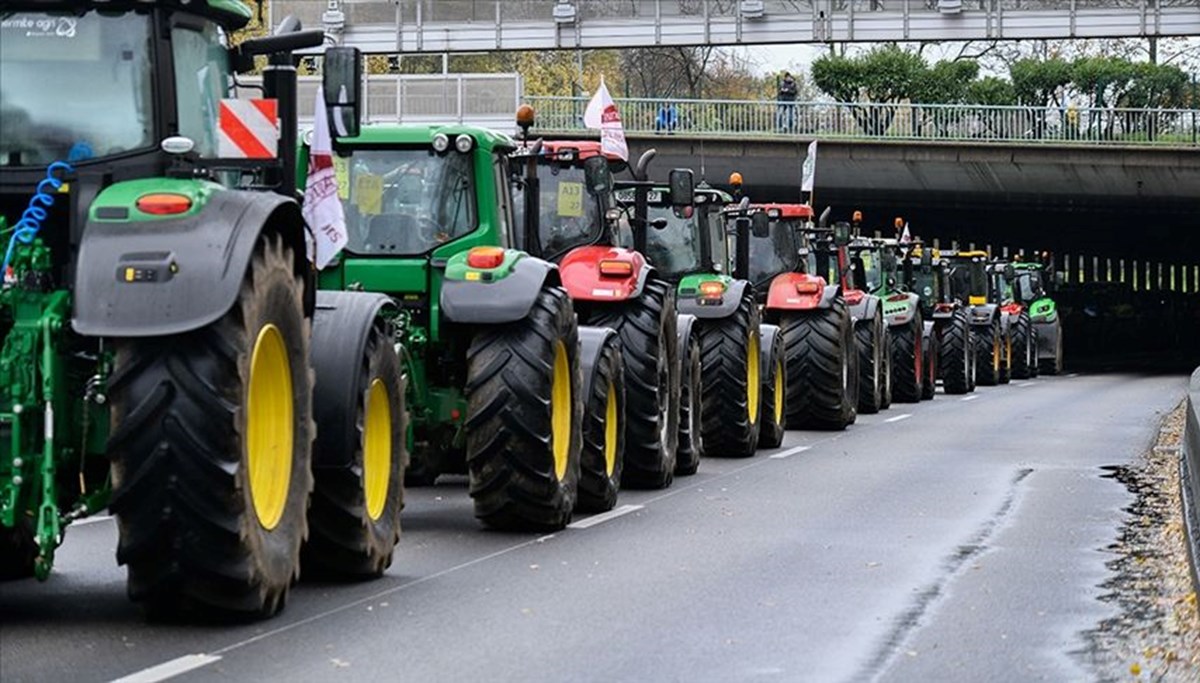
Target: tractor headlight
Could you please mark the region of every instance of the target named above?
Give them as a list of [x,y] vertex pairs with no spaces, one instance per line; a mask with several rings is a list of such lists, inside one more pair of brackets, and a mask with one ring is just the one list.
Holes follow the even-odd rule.
[[434,136],[432,144],[436,152],[443,153],[449,149],[450,143],[449,137],[443,133],[439,133]]
[[465,154],[472,150],[474,146],[474,139],[470,136],[466,134],[461,134],[455,138],[455,147],[458,152]]

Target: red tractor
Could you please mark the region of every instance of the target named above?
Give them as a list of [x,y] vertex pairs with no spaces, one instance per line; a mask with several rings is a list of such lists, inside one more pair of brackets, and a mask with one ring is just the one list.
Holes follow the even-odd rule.
[[[753,204],[749,209],[767,216],[768,227],[751,232],[748,276],[762,296],[764,321],[780,325],[785,340],[786,392],[785,408],[787,428],[843,429],[856,419],[860,395],[860,355],[856,350],[855,327],[849,306],[859,304],[866,295],[860,291],[843,289],[841,274],[846,266],[845,245],[850,241],[848,228],[834,240],[841,249],[841,259],[831,262],[829,249],[815,245],[813,237],[831,232],[814,226],[812,208],[805,204]],[[876,327],[882,333],[882,318]]]
[[[617,487],[664,488],[672,483],[674,475],[695,473],[699,457],[678,463],[680,432],[680,360],[674,288],[658,275],[639,251],[619,247],[612,175],[628,166],[621,158],[603,155],[598,141],[538,141],[521,146],[511,157],[515,215],[524,243],[516,246],[534,255],[558,263],[562,284],[572,299],[581,324],[612,330],[606,342],[617,345],[623,358],[625,383],[623,435],[624,461],[620,464],[595,454],[587,456],[588,445],[605,443],[600,437],[589,438],[588,433],[612,428],[606,405],[585,405],[585,451],[579,497],[590,509],[609,509],[615,501]],[[532,122],[532,112],[519,112],[517,121],[526,131]]]

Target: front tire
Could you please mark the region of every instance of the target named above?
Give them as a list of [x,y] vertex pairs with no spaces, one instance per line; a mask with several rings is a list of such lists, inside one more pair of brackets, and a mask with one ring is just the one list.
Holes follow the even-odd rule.
[[923,330],[923,324],[919,311],[913,318],[903,326],[891,328],[888,333],[892,340],[891,349],[891,358],[892,388],[893,400],[899,403],[916,403],[921,400],[923,391],[923,372],[925,368]]
[[971,330],[964,312],[958,310],[952,318],[939,324],[940,347],[939,364],[944,391],[948,394],[964,394],[972,391],[972,362],[975,354],[971,344]]
[[694,336],[687,341],[686,350],[681,359],[680,432],[675,471],[676,476],[689,476],[696,473],[704,453],[701,404],[703,392],[701,352],[699,344]]
[[313,374],[309,365],[309,321],[303,316],[303,277],[293,271],[294,255],[278,235],[263,235],[253,256],[236,302],[224,317],[203,329],[167,339],[117,340],[114,373],[111,380],[112,426],[109,443],[114,491],[110,506],[119,523],[118,561],[128,567],[128,593],[153,615],[172,616],[183,610],[246,618],[272,615],[284,605],[289,586],[298,575],[301,544],[308,532],[306,514],[312,482],[310,462],[314,429],[312,414]]
[[1032,343],[1032,325],[1027,312],[1022,311],[1011,328],[1012,340],[1012,357],[1011,378],[1020,380],[1029,379],[1032,375],[1031,355],[1035,350]]
[[787,372],[784,362],[784,344],[782,331],[777,331],[773,337],[767,356],[767,376],[763,386],[761,415],[758,448],[763,449],[773,449],[782,445],[785,433],[787,382]]
[[580,360],[577,322],[570,299],[561,287],[548,286],[541,290],[525,320],[480,328],[467,350],[466,423],[469,492],[474,501],[476,517],[487,527],[509,530],[555,531],[568,525],[575,505],[580,471],[581,435]]
[[[311,506],[308,512],[310,536],[302,551],[302,567],[319,575],[344,578],[372,578],[380,576],[391,564],[400,533],[400,513],[403,506],[403,474],[407,460],[404,386],[399,362],[384,326],[376,323],[369,333],[358,380],[361,390],[355,409],[356,449],[348,466],[316,469]],[[322,423],[318,428],[317,452],[337,458],[338,454],[329,451],[343,447],[336,434]],[[316,389],[320,393],[323,381],[330,378],[320,377]]]
[[877,314],[871,321],[859,321],[855,326],[855,346],[858,357],[858,414],[876,414],[882,409],[886,368],[883,337],[885,333],[882,317]]
[[623,425],[625,410],[625,375],[618,340],[609,335],[592,370],[589,393],[585,398],[582,435],[581,470],[578,491],[577,510],[584,512],[604,512],[614,508],[618,499],[624,458],[624,432]]
[[976,383],[980,385],[987,386],[994,386],[1000,383],[1001,375],[1001,356],[1003,343],[999,320],[994,318],[988,325],[975,327],[976,336],[975,353]]

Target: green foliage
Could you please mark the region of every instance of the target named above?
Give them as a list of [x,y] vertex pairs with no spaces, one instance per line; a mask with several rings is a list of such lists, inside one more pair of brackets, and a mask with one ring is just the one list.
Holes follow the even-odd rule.
[[922,103],[939,103],[943,104],[960,103],[966,101],[969,88],[979,72],[978,62],[970,60],[940,61],[917,75],[916,83],[911,97],[912,101]]
[[1073,77],[1072,64],[1062,59],[1056,58],[1041,60],[1029,58],[1016,61],[1010,66],[1010,73],[1017,100],[1021,104],[1038,107],[1056,103],[1059,90],[1071,82]]
[[834,99],[843,102],[896,102],[913,97],[925,83],[926,62],[920,55],[904,51],[896,45],[885,45],[855,57],[846,57],[835,55],[824,55],[812,63],[813,82],[821,90]]
[[993,106],[1004,106],[1016,104],[1017,100],[1015,88],[1011,82],[999,77],[990,76],[972,82],[966,87],[965,102]]
[[[1146,63],[1134,64],[1134,75],[1132,85],[1125,91],[1123,100],[1119,101],[1119,106],[1135,108],[1179,108],[1188,106],[1189,76],[1177,66]],[[1191,107],[1200,106],[1200,103],[1191,102]]]

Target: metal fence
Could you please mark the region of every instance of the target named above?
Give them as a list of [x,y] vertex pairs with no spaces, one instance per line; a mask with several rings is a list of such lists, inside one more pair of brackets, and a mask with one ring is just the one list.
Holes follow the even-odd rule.
[[[616,100],[626,132],[709,137],[757,137],[850,138],[984,142],[1118,144],[1200,146],[1200,109],[1169,109],[1047,108],[1013,106],[825,103],[780,103],[773,101],[664,100],[627,98]],[[567,97],[529,97],[525,100],[537,110],[540,129],[562,132],[583,130],[582,116],[588,99]]]
[[[513,127],[513,115],[520,101],[523,88],[519,74],[502,74],[384,75],[369,75],[364,77],[363,96],[365,104],[363,118],[365,122],[421,123],[468,123],[507,130]],[[313,104],[321,80],[319,76],[300,76],[298,86],[299,102]],[[239,78],[238,97],[258,97],[259,78]],[[302,103],[299,123],[306,125],[312,123],[313,107]]]

